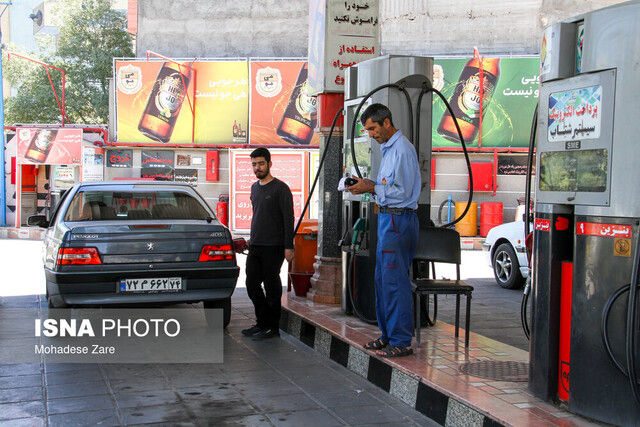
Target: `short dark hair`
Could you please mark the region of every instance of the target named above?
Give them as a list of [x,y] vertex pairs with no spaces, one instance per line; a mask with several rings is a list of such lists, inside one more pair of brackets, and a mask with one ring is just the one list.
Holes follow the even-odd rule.
[[370,119],[375,122],[382,126],[384,122],[384,120],[388,118],[390,121],[391,126],[393,126],[392,115],[390,109],[386,106],[380,103],[376,103],[369,106],[361,115],[360,121],[364,125],[367,120]]
[[250,157],[253,158],[263,157],[267,162],[271,162],[271,155],[268,149],[264,147],[260,147],[251,152]]

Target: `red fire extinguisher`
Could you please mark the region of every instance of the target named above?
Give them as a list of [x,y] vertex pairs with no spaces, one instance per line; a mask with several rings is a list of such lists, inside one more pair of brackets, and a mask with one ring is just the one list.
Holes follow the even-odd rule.
[[216,206],[216,214],[220,222],[224,225],[228,227],[228,208],[229,196],[226,194],[222,194],[219,196],[219,200]]

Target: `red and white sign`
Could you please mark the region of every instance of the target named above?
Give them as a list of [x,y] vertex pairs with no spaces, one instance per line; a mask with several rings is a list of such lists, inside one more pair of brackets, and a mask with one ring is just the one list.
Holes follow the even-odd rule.
[[535,221],[535,230],[540,231],[549,231],[551,222],[549,219],[540,219],[536,218]]
[[16,128],[17,140],[17,164],[33,164],[78,165],[82,164],[82,136],[83,130],[80,128]]
[[[251,187],[257,180],[252,168],[250,154],[252,150],[232,150],[230,163],[231,169],[231,208],[230,213],[231,217],[230,228],[237,232],[248,232],[251,226],[252,214],[252,207],[250,197]],[[309,159],[309,151],[296,150],[294,153],[289,150],[270,150],[272,163],[271,174],[286,183],[291,190],[293,197],[295,221],[299,218],[308,193]]]
[[576,229],[576,234],[581,235],[586,235],[606,237],[627,238],[631,238],[632,234],[632,227],[628,225],[610,224],[583,222],[577,222]]

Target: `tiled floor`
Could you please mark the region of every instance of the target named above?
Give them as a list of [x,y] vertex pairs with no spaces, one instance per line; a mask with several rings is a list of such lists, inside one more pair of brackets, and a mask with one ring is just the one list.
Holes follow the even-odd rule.
[[[504,423],[516,426],[534,426],[547,425],[578,426],[595,425],[590,421],[574,415],[558,407],[543,401],[531,395],[528,391],[526,382],[495,381],[471,376],[461,373],[458,368],[461,363],[487,360],[529,362],[528,352],[527,352],[471,332],[469,349],[464,348],[464,330],[461,329],[459,340],[454,339],[454,326],[438,321],[436,326],[422,329],[422,345],[417,349],[414,345],[415,354],[408,357],[392,359],[383,359],[385,363],[443,392],[458,401],[480,412]],[[283,298],[283,306],[304,319],[357,347],[379,335],[377,327],[360,322],[357,318],[345,315],[339,307],[315,303],[288,293]]]
[[[254,323],[252,305],[243,288],[233,295],[232,321],[224,338],[224,363],[216,364],[0,364],[0,426],[121,426],[153,423],[164,426],[291,426],[314,425],[330,426],[378,424],[404,426],[436,426],[435,422],[347,369],[319,355],[300,342],[288,336],[262,341],[253,341],[240,332]],[[0,309],[33,308],[44,307],[44,295],[31,295],[0,298]],[[0,347],[4,337],[0,333]]]

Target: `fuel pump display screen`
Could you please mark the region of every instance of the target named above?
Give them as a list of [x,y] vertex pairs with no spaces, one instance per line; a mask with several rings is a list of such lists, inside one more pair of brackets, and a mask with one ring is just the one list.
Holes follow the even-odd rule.
[[[354,143],[357,163],[363,176],[368,176],[371,170],[370,157],[371,159],[371,144],[368,137],[364,138],[358,138]],[[344,153],[345,164],[345,172],[352,174],[353,162],[351,152],[351,143],[346,143]]]
[[346,110],[344,148],[343,152],[344,160],[344,172],[350,174],[355,174],[355,170],[351,170],[354,166],[351,151],[351,132],[352,124],[355,120],[355,134],[354,143],[356,159],[358,166],[363,177],[368,177],[372,170],[371,157],[371,142],[374,141],[370,139],[367,132],[361,124],[360,117],[367,107],[373,103],[370,98],[362,107],[356,119],[355,112],[359,104],[359,100],[349,101],[350,105],[345,104]]
[[593,150],[569,151],[559,151],[545,152],[541,154],[539,185],[540,190],[545,191],[590,192],[606,192],[607,184],[608,160],[608,149],[595,149]]
[[537,125],[538,144],[536,149],[538,181],[535,203],[562,204],[581,206],[609,206],[612,187],[612,175],[615,153],[613,141],[614,108],[616,97],[616,69],[609,69],[601,71],[585,73],[566,78],[543,82],[540,89],[539,114]]

